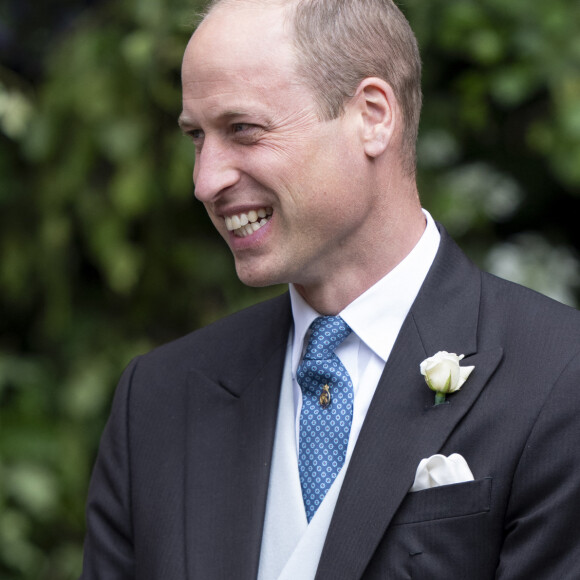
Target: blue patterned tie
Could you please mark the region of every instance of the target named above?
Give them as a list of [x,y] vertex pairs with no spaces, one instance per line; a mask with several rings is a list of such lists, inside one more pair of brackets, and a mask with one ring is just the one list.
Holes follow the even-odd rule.
[[299,472],[307,518],[309,523],[344,464],[353,414],[353,386],[348,372],[334,351],[351,332],[351,328],[338,316],[325,316],[316,318],[311,326],[311,336],[302,362],[298,368],[297,379],[303,394],[302,408],[300,418],[299,457]]

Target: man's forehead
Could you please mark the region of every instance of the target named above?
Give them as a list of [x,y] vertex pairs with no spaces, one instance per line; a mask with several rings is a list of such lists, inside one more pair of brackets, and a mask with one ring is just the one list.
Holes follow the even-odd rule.
[[264,11],[237,8],[218,10],[210,14],[195,33],[189,43],[184,56],[182,75],[184,98],[203,99],[207,96],[220,96],[219,101],[227,101],[234,107],[255,95],[262,99],[262,94],[275,88],[289,88],[297,83],[294,52],[279,14],[271,8]]
[[229,59],[225,58],[220,62],[213,62],[203,59],[184,60],[184,66],[182,84],[184,98],[194,101],[203,102],[209,99],[214,106],[223,105],[234,112],[249,110],[255,105],[268,100],[268,95],[280,91],[291,93],[302,88],[295,80],[292,68],[280,66],[274,61],[266,61],[254,60],[251,56],[247,58],[235,57]]
[[245,14],[233,19],[234,15],[227,13],[227,19],[219,18],[219,14],[203,23],[190,40],[184,56],[183,69],[184,85],[191,81],[218,82],[224,75],[241,82],[249,78],[258,79],[263,71],[272,74],[277,69],[286,75],[295,70],[295,55],[281,24],[275,21],[269,23],[259,14],[254,22],[254,14]]
[[190,66],[184,61],[183,86],[183,102],[184,114],[181,120],[191,119],[195,124],[204,121],[226,122],[246,118],[255,121],[260,120],[267,123],[284,105],[288,104],[304,93],[304,87],[295,77],[292,70],[283,69],[274,62],[255,63],[251,61],[245,62],[239,59],[226,60],[219,66],[209,66],[207,61],[192,61]]

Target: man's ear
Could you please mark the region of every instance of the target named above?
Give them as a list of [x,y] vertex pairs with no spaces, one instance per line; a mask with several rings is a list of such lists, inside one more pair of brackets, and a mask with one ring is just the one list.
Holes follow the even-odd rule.
[[357,90],[355,101],[362,124],[362,131],[361,136],[365,152],[369,157],[376,158],[385,152],[395,132],[398,109],[396,98],[390,85],[380,78],[370,77],[361,81]]

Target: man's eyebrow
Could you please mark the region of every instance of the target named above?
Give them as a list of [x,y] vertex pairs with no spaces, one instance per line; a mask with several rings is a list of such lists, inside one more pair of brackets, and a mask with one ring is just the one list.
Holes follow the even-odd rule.
[[239,117],[246,116],[252,114],[248,111],[240,110],[229,110],[231,111],[226,111],[221,115],[220,116],[225,119],[237,118]]
[[[218,114],[215,120],[218,121],[227,121],[243,117],[252,116],[256,116],[256,114],[251,112],[253,111],[240,108],[241,109],[233,109],[224,111]],[[181,130],[185,132],[193,127],[197,126],[183,111],[178,119],[178,125],[180,126]]]

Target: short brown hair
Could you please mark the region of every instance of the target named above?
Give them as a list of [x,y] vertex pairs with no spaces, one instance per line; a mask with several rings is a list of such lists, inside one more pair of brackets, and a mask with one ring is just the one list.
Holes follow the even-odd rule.
[[[401,108],[404,122],[402,153],[406,168],[411,173],[415,172],[416,156],[416,144],[422,100],[421,87],[421,63],[417,41],[407,20],[393,0],[287,0],[293,22],[294,42],[298,55],[298,73],[313,93],[318,103],[320,117],[325,120],[333,119],[342,114],[346,101],[353,96],[360,82],[366,77],[379,77],[390,84]],[[235,0],[213,0],[209,5],[209,11],[222,2],[236,4]]]

